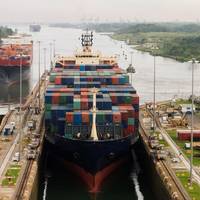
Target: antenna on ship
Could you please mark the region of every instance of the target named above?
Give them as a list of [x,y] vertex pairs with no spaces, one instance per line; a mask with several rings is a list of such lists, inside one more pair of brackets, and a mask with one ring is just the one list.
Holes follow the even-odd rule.
[[92,31],[89,33],[88,29],[87,29],[85,34],[82,34],[81,37],[81,44],[85,52],[86,51],[90,51],[90,47],[92,47],[93,43],[93,32]]
[[92,123],[91,138],[93,138],[93,140],[98,140],[98,138],[96,126],[96,114],[97,110],[96,105],[96,94],[98,93],[98,89],[97,88],[93,88],[91,91],[93,94],[93,107],[91,111],[93,115],[92,116],[92,120],[93,118]]

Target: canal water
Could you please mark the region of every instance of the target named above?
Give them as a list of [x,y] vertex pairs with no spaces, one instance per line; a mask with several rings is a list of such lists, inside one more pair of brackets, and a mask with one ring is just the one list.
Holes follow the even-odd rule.
[[[153,57],[147,53],[141,52],[133,49],[129,46],[124,44],[124,42],[116,41],[112,39],[108,36],[103,34],[95,34],[94,41],[94,48],[101,51],[104,55],[118,55],[120,66],[125,69],[127,68],[131,61],[130,51],[133,51],[133,64],[137,72],[133,76],[133,84],[140,96],[140,103],[143,103],[147,101],[152,101],[153,97]],[[83,30],[75,29],[52,28],[44,25],[39,33],[30,33],[28,25],[11,25],[11,27],[16,28],[22,33],[28,33],[33,35],[30,39],[34,41],[34,49],[33,64],[30,73],[31,73],[29,87],[25,84],[24,86],[25,90],[24,95],[26,95],[29,88],[32,88],[38,79],[38,41],[41,41],[41,72],[43,72],[45,68],[44,63],[44,48],[46,48],[46,61],[47,65],[46,68],[49,68],[50,52],[50,45],[55,39],[55,44],[56,54],[67,55],[73,54],[76,49],[80,47],[80,37]],[[181,63],[168,58],[156,57],[156,100],[159,101],[173,98],[174,96],[179,97],[188,97],[191,93],[191,70],[192,68],[191,63]],[[18,90],[15,90],[13,95],[13,85],[9,86],[5,84],[0,92],[0,101],[7,101],[11,95],[12,96],[11,100],[17,102],[17,98]],[[195,73],[195,84],[194,91],[196,95],[200,95],[200,85],[199,81],[200,73],[200,65],[198,64],[194,67]],[[123,55],[123,51],[128,56],[126,61]],[[6,95],[8,91],[9,95]]]
[[[136,162],[131,162],[124,166],[106,180],[101,191],[97,197],[91,196],[82,182],[66,170],[62,163],[56,162],[55,159],[49,156],[45,163],[45,170],[42,170],[42,176],[40,186],[40,199],[56,200],[59,199],[86,200],[92,199],[105,200],[109,199],[122,200],[132,200],[141,199],[151,200],[155,199],[154,195],[151,190],[151,185],[142,168],[139,170],[139,165],[135,165]],[[106,35],[102,34],[95,34],[94,43],[95,43],[94,47],[107,55],[117,55],[119,59],[119,63],[122,68],[127,68],[130,63],[130,51],[133,51],[133,64],[137,72],[133,76],[133,85],[137,90],[140,97],[140,102],[152,101],[153,93],[153,57],[147,53],[144,53],[134,50],[130,47],[119,41],[115,41]],[[24,91],[23,95],[26,96],[31,88],[35,85],[38,80],[38,60],[39,56],[38,51],[38,41],[41,41],[41,72],[43,72],[45,68],[49,68],[51,54],[50,45],[55,39],[55,44],[56,54],[71,55],[80,45],[80,41],[79,39],[82,31],[77,29],[71,29],[53,28],[43,25],[40,33],[31,33],[32,37],[29,39],[34,41],[34,51],[33,64],[30,71],[30,78],[29,82],[23,85]],[[168,58],[156,57],[156,100],[164,100],[173,98],[174,96],[183,97],[188,97],[191,93],[191,63],[180,63]],[[0,101],[5,102],[9,101],[17,104],[19,100],[18,96],[19,84],[9,86],[7,85],[1,86]],[[198,78],[200,75],[200,66],[195,66],[195,93],[199,95],[200,89]],[[16,28],[22,33],[29,33],[29,29],[28,25],[11,25],[11,27]],[[46,47],[46,60],[47,66],[44,66],[45,57],[43,52]],[[127,56],[127,61],[123,55],[123,51]],[[47,175],[46,179],[43,177]]]

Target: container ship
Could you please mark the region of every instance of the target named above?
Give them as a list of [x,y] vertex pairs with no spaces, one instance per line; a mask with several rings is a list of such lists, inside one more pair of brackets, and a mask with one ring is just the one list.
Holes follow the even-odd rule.
[[129,75],[124,70],[119,67],[115,56],[107,57],[98,52],[93,51],[92,47],[93,41],[93,34],[88,32],[82,35],[82,49],[77,51],[73,56],[65,57],[59,57],[56,59],[55,66],[50,73],[49,82],[45,94],[45,118],[46,140],[53,154],[62,159],[67,167],[82,178],[89,188],[89,191],[96,193],[100,190],[103,181],[108,175],[125,162],[130,155],[130,151],[132,147],[138,139],[139,98],[135,90],[129,82]]
[[40,32],[41,28],[42,27],[38,24],[31,24],[29,27],[30,32]]
[[12,36],[7,39],[3,39],[3,41],[1,45],[0,46],[0,82],[3,83],[10,85],[15,84],[13,83],[19,82],[20,74],[20,66],[22,66],[22,79],[24,80],[28,80],[30,75],[30,67],[32,63],[33,42],[28,40],[23,37],[19,36]]

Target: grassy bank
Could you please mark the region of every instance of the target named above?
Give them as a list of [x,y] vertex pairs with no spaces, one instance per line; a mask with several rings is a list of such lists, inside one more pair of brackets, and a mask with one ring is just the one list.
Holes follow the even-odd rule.
[[9,169],[8,167],[7,173],[6,171],[5,177],[2,181],[1,185],[4,186],[15,186],[17,181],[17,177],[18,178],[21,167],[20,165],[11,165]]
[[[131,45],[137,45],[135,49],[147,52],[151,54],[155,53],[155,54],[160,56],[172,58],[182,62],[190,60],[194,57],[200,60],[200,33],[196,32],[197,33],[177,32],[149,32],[147,33],[139,32],[137,33],[116,33],[112,35],[112,38],[118,40],[125,41],[129,41],[130,46]],[[152,48],[153,46],[157,46],[159,49],[155,51],[157,52],[152,52]]]
[[[113,39],[125,41],[129,41],[129,45],[137,45],[136,49],[143,51],[150,52],[150,55],[154,53],[161,56],[166,57],[172,58],[182,62],[190,60],[194,57],[200,60],[200,24],[184,24],[162,23],[158,24],[154,24],[143,24],[129,25],[129,27],[124,27],[115,32],[112,36]],[[155,51],[157,52],[152,52],[152,47],[156,45],[159,49]]]
[[200,186],[198,184],[194,183],[193,183],[191,187],[188,181],[189,175],[189,173],[187,172],[177,172],[176,174],[179,179],[184,187],[188,193],[192,200],[200,200]]

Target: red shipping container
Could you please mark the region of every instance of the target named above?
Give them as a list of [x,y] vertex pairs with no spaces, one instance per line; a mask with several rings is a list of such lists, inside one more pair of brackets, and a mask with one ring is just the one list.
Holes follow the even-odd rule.
[[118,123],[122,122],[121,121],[121,116],[120,112],[114,112],[113,115],[113,122]]
[[132,94],[133,100],[132,99],[132,104],[139,104],[139,96],[136,94]]
[[112,103],[116,103],[117,101],[117,97],[115,96],[110,96]]
[[93,80],[93,78],[92,77],[88,77],[87,80],[88,82],[92,82]]
[[88,99],[86,98],[81,98],[81,110],[88,110]]
[[55,80],[55,84],[57,85],[61,85],[61,77],[56,77]]
[[85,123],[89,123],[89,112],[82,112],[82,122]]
[[127,127],[128,133],[132,134],[134,131],[134,126],[132,125],[128,125],[128,129]]
[[129,129],[123,129],[123,137],[125,137],[129,135],[128,130]]
[[52,100],[52,104],[59,104],[60,94],[58,93],[53,93]]
[[118,77],[112,77],[112,84],[117,85],[115,84],[119,84],[119,80]]
[[72,123],[73,121],[73,113],[71,112],[67,112],[66,115],[66,120],[68,123]]
[[128,110],[128,117],[130,118],[134,118],[134,112],[135,114],[134,110]]
[[128,112],[126,111],[121,111],[121,116],[122,120],[128,120]]
[[88,98],[88,95],[82,95],[81,93],[81,99]]
[[82,92],[81,90],[81,99],[84,98],[88,98],[89,93],[87,92]]
[[139,119],[139,112],[134,112],[134,117],[135,119]]

